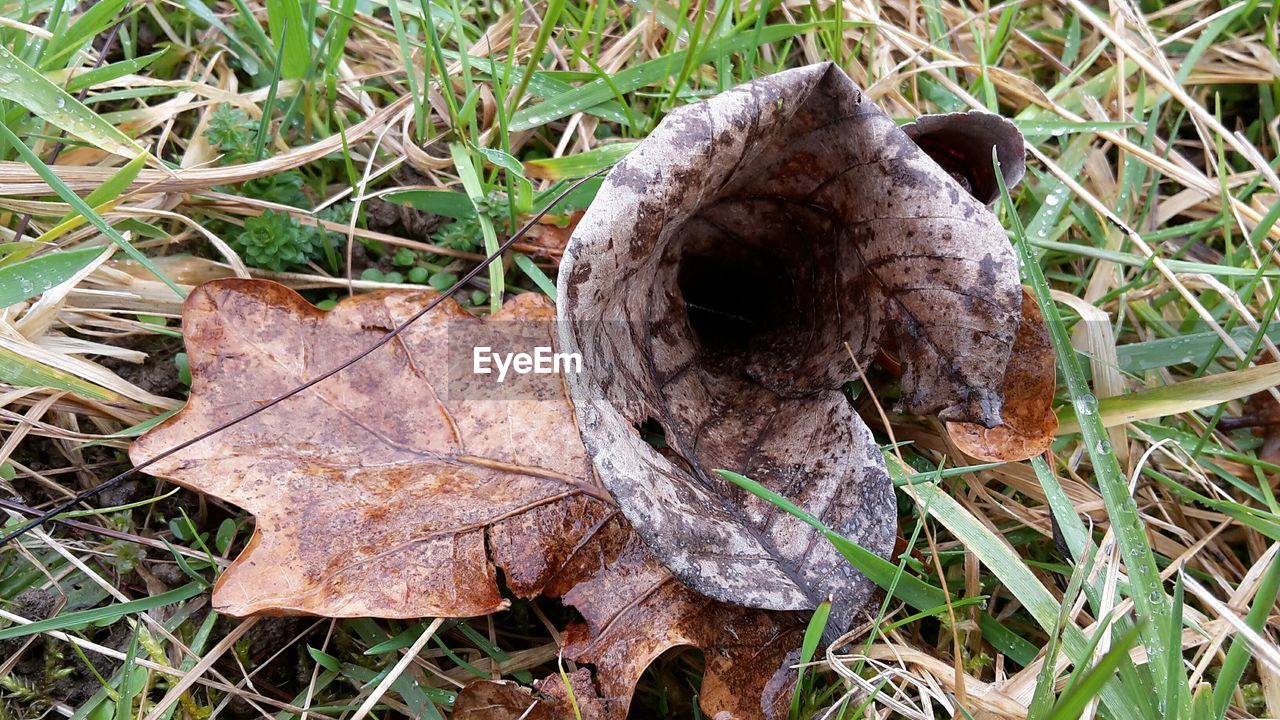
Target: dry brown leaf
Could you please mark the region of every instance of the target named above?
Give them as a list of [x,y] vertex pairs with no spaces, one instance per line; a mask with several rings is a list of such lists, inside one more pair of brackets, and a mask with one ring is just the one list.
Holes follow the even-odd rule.
[[[904,359],[902,407],[915,415],[936,411],[943,419],[999,425],[1005,370],[1022,313],[1016,260],[1004,231],[986,206],[955,179],[901,130],[833,64],[825,63],[774,74],[673,112],[611,172],[574,234],[562,263],[559,286],[562,349],[583,354],[585,372],[568,378],[588,450],[604,482],[636,530],[680,581],[709,597],[756,607],[801,610],[834,596],[830,628],[846,629],[873,587],[815,530],[717,476],[714,469],[736,470],[787,496],[842,534],[883,557],[892,549],[896,519],[893,491],[872,435],[839,390],[858,374],[851,354],[867,367],[885,338],[893,338]],[[1020,162],[1006,123],[962,115],[916,126],[923,139],[941,128],[974,127],[972,156],[990,158],[993,145]],[[646,444],[635,427],[660,423],[669,450],[663,454]]]
[[471,683],[459,693],[453,707],[452,720],[561,720],[574,717],[573,706],[577,707],[581,717],[586,719],[606,717],[610,711],[596,692],[589,673],[586,669],[579,669],[566,675],[573,695],[566,691],[564,679],[556,674],[536,683],[537,693],[514,682],[481,680]]
[[[590,552],[580,553],[582,566],[566,565],[566,576],[576,582],[573,588],[563,591],[564,601],[580,611],[586,624],[571,627],[566,634],[566,654],[576,660],[593,663],[598,669],[599,692],[606,698],[627,698],[649,663],[671,647],[690,646],[705,650],[706,664],[699,701],[709,717],[723,718],[785,717],[790,696],[774,698],[763,708],[766,687],[776,675],[790,674],[783,661],[789,651],[799,647],[806,618],[804,614],[773,612],[725,604],[696,594],[676,580],[617,511],[595,537]],[[552,582],[548,593],[560,596],[564,585]]]
[[[231,615],[302,613],[339,617],[468,617],[505,608],[495,579],[498,569],[515,595],[561,597],[580,612],[586,624],[567,629],[566,657],[595,665],[601,718],[624,717],[636,681],[651,660],[673,646],[694,645],[708,654],[702,702],[710,717],[765,718],[760,698],[787,651],[798,646],[804,620],[799,615],[732,607],[696,595],[679,584],[633,533],[591,471],[560,378],[528,388],[537,397],[497,399],[468,384],[485,381],[476,375],[448,375],[447,338],[489,325],[518,320],[532,340],[554,346],[551,304],[537,294],[512,299],[495,319],[476,319],[448,300],[386,347],[325,382],[152,466],[152,473],[241,506],[257,516],[257,529],[245,552],[220,576],[213,593],[214,608]],[[185,302],[183,324],[194,382],[187,407],[135,443],[130,456],[136,464],[291,388],[365,348],[434,297],[433,293],[370,294],[346,300],[325,313],[283,286],[264,281],[221,280],[198,287]]]
[[[525,564],[556,559],[561,538],[549,535],[536,524],[547,513],[564,523],[581,522],[590,497],[608,498],[594,483],[567,404],[525,399],[446,405],[440,395],[448,390],[465,397],[466,388],[446,387],[447,327],[485,322],[446,302],[389,347],[328,381],[153,466],[152,473],[241,506],[256,515],[259,529],[246,552],[217,581],[214,604],[226,614],[309,613],[341,617],[373,615],[386,617],[475,616],[505,608],[485,546],[487,536],[498,552],[517,544],[522,563],[515,575],[517,591],[536,587],[538,570]],[[136,442],[130,453],[136,463],[288,390],[362,350],[425,303],[426,295],[370,295],[348,301],[332,312],[319,311],[294,292],[274,283],[226,280],[200,286],[184,305],[184,328],[193,375],[191,398],[181,412]],[[537,322],[551,317],[549,305],[532,295],[515,300],[505,316]],[[566,500],[548,510],[552,498]]]
[[1058,429],[1058,420],[1051,406],[1056,382],[1056,360],[1046,326],[1037,303],[1030,291],[1024,288],[1023,312],[1004,382],[1004,423],[991,429],[975,423],[948,422],[946,426],[949,435],[958,448],[969,456],[988,462],[1018,461],[1039,455],[1048,450]]
[[565,217],[558,217],[553,219],[545,218],[533,226],[528,233],[523,243],[526,252],[536,257],[542,257],[554,259],[561,257],[572,233],[583,215],[583,211],[576,211]]
[[519,717],[525,720],[557,720],[572,716],[572,712],[565,713],[564,708],[546,698],[537,697],[527,688],[511,681],[480,680],[470,683],[457,695],[451,717],[455,720],[514,720]]

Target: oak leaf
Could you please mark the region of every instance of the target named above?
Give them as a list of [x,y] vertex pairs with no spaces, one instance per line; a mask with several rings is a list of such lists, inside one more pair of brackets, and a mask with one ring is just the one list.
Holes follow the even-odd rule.
[[[884,557],[892,549],[896,520],[893,491],[878,446],[840,391],[891,339],[904,359],[901,409],[994,428],[1001,423],[1006,368],[1023,311],[1017,265],[1004,231],[988,208],[995,171],[970,168],[970,162],[991,165],[992,148],[1009,161],[1008,179],[1021,177],[1022,140],[1009,123],[980,114],[919,123],[914,141],[830,62],[770,75],[673,112],[610,173],[567,246],[559,278],[561,348],[583,354],[585,372],[568,378],[587,448],[603,481],[632,525],[665,565],[688,587],[719,600],[762,608],[802,610],[834,597],[830,628],[845,629],[873,589],[816,530],[720,478],[715,469],[735,469],[796,502],[840,533]],[[666,450],[655,449],[635,428],[661,427]],[[959,128],[970,128],[963,153],[944,140]]]
[[[557,597],[580,612],[584,622],[566,629],[565,657],[595,666],[595,676],[577,676],[597,718],[624,718],[636,682],[651,660],[673,646],[696,645],[709,657],[700,700],[708,716],[745,719],[781,717],[780,700],[761,701],[774,674],[785,675],[784,656],[801,641],[803,616],[728,606],[688,591],[662,566],[630,528],[592,472],[559,376],[528,388],[531,396],[491,397],[472,384],[493,380],[449,372],[448,340],[500,323],[519,322],[527,340],[554,346],[553,309],[542,296],[527,293],[511,300],[494,319],[477,319],[447,300],[389,345],[331,379],[155,464],[149,472],[248,509],[258,521],[249,546],[219,578],[213,589],[213,607],[226,614],[302,614],[396,618],[481,616],[507,607],[496,580],[499,569],[513,595]],[[133,444],[130,457],[136,464],[276,396],[367,347],[434,297],[434,293],[381,293],[350,298],[324,313],[285,287],[267,281],[219,280],[198,287],[184,305],[183,325],[192,371],[192,393],[184,409]]]

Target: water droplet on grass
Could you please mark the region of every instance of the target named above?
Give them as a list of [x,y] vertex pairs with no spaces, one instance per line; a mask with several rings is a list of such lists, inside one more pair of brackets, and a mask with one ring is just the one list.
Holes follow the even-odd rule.
[[1075,408],[1078,414],[1082,416],[1092,416],[1097,412],[1098,404],[1096,397],[1091,394],[1084,394],[1075,401]]

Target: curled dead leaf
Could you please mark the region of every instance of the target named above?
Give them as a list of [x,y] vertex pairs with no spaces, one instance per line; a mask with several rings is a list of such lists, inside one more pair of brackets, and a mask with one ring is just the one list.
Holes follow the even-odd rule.
[[[854,356],[866,367],[885,338],[893,338],[905,359],[902,406],[909,412],[992,426],[1001,423],[1002,385],[1022,309],[1017,267],[1005,233],[987,207],[883,113],[835,66],[827,62],[766,77],[673,112],[611,172],[567,247],[559,280],[561,349],[583,354],[586,371],[569,379],[585,443],[602,479],[631,523],[664,564],[687,586],[716,599],[755,607],[802,610],[834,596],[830,628],[845,629],[873,589],[815,530],[715,475],[717,467],[739,471],[790,498],[845,536],[883,556],[892,549],[896,515],[892,488],[872,434],[840,394],[842,384],[856,376]],[[1018,158],[1006,125],[971,115],[916,126],[922,140],[944,142],[933,130],[973,123],[979,137],[995,128],[1000,136],[987,144]],[[665,451],[652,448],[636,430],[657,423],[665,433]]]
[[1025,174],[1025,150],[1023,137],[1012,122],[998,115],[979,111],[923,116],[901,129],[926,153],[977,199],[989,204],[996,201],[1000,196],[991,149],[995,148],[1003,182],[1009,190],[1019,183]]
[[1056,378],[1056,360],[1046,326],[1036,300],[1028,290],[1024,289],[1022,318],[1004,380],[1003,424],[990,428],[974,423],[947,422],[947,433],[959,449],[971,457],[988,462],[1019,461],[1042,454],[1049,449],[1058,428],[1058,421],[1052,407]]
[[[538,294],[513,298],[494,318],[478,319],[448,300],[388,345],[355,366],[273,408],[155,464],[151,473],[249,509],[258,520],[250,545],[214,584],[213,605],[223,614],[301,614],[403,618],[431,616],[465,617],[491,613],[507,606],[496,584],[499,569],[512,594],[563,598],[586,622],[566,629],[565,657],[595,666],[595,675],[577,678],[585,697],[598,697],[598,719],[624,718],[636,682],[651,660],[676,645],[696,645],[709,657],[700,701],[709,716],[751,720],[768,717],[760,697],[788,650],[798,647],[805,620],[801,615],[727,606],[693,593],[675,580],[633,532],[591,470],[560,378],[530,388],[534,395],[494,398],[467,384],[493,381],[449,374],[448,338],[492,325],[520,321],[525,341],[555,346],[552,305]],[[191,397],[182,411],[135,442],[130,454],[135,464],[227,420],[321,372],[367,346],[434,297],[434,293],[379,293],[347,299],[328,312],[320,311],[291,290],[267,281],[221,280],[196,288],[184,306],[183,325],[193,378]]]

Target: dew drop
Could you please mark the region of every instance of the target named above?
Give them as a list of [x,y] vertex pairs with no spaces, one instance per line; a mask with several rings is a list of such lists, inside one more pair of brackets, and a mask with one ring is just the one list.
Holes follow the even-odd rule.
[[1084,416],[1091,416],[1097,411],[1098,405],[1096,397],[1091,394],[1085,394],[1076,400],[1075,407],[1078,414]]

